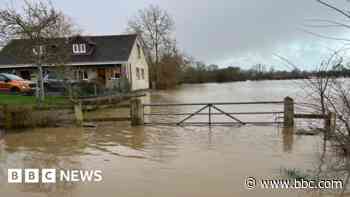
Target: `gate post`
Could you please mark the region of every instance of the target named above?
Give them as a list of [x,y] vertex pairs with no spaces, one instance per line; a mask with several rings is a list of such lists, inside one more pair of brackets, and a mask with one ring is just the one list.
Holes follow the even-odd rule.
[[284,127],[287,128],[293,128],[294,126],[294,100],[292,98],[288,97],[287,96],[284,100]]
[[139,126],[144,124],[144,117],[143,119],[144,110],[143,105],[140,99],[132,99],[130,102],[130,106],[131,124],[133,126]]

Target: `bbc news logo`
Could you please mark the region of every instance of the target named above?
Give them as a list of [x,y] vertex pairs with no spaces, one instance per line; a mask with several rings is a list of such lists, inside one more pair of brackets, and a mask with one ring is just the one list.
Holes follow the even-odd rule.
[[101,182],[103,179],[101,170],[67,170],[45,169],[8,169],[8,183],[45,183],[68,182]]

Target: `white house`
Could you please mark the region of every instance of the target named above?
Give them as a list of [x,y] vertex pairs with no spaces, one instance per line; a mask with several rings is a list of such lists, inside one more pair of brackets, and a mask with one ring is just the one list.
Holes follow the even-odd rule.
[[[71,66],[76,80],[85,80],[90,81],[95,80],[102,84],[107,88],[112,88],[117,80],[123,77],[127,78],[131,86],[132,91],[147,89],[149,89],[149,70],[145,55],[140,45],[139,38],[136,34],[129,34],[125,35],[95,36],[75,36],[68,39],[61,38],[57,40],[67,41],[70,47],[67,48],[71,50],[71,56],[64,66]],[[17,48],[15,46],[23,46],[26,41],[25,39],[16,39],[11,41],[8,45],[4,47],[0,53],[0,72],[14,72],[23,78],[30,80],[32,73],[36,73],[36,67],[32,63],[18,55],[21,52],[15,52],[7,49]],[[47,70],[52,69],[53,68],[47,65]]]

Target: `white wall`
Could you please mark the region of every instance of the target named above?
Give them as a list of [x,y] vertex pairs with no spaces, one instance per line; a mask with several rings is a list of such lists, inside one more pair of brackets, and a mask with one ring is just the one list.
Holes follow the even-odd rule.
[[[132,84],[132,89],[133,91],[138,90],[149,89],[149,70],[145,55],[142,49],[139,51],[141,51],[141,55],[140,59],[138,56],[137,47],[138,40],[134,45],[132,49],[132,51],[129,58],[129,63],[131,64]],[[141,69],[143,69],[144,69],[145,74],[144,72],[145,77],[143,80],[141,74]],[[140,79],[137,78],[137,68],[139,68],[140,70]],[[128,68],[128,74],[130,71],[130,66],[126,65]]]

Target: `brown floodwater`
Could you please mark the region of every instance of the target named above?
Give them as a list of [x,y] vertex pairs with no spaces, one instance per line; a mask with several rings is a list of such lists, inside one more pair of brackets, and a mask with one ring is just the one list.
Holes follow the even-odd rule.
[[[148,126],[132,127],[127,123],[99,123],[96,128],[52,128],[28,130],[21,132],[8,133],[0,144],[0,197],[80,197],[113,196],[133,197],[150,196],[161,197],[168,196],[209,197],[218,196],[222,197],[243,196],[309,196],[313,194],[287,191],[264,191],[260,189],[253,191],[246,190],[244,184],[246,177],[254,177],[263,179],[282,178],[281,169],[299,169],[303,171],[314,170],[318,164],[321,146],[321,140],[314,136],[293,136],[285,134],[279,126],[216,126],[212,127],[204,126],[197,127],[193,126],[182,127],[162,126],[158,125]],[[287,95],[298,99],[303,93],[293,81],[264,81],[262,82],[246,82],[218,84],[185,85],[175,90],[154,92],[148,94],[144,99],[144,103],[224,102],[255,101],[281,101]],[[96,183],[69,183],[61,182],[54,184],[7,184],[7,172],[8,168],[27,168],[82,169],[103,170],[103,181]],[[227,112],[250,111],[281,111],[282,106],[266,106],[219,106]],[[91,116],[124,116],[128,112],[123,109],[105,109],[88,115]],[[145,109],[149,112],[174,112],[195,111],[198,107],[190,108]],[[182,117],[151,117],[146,120],[152,122],[165,122],[176,121]],[[279,118],[275,116],[271,117],[245,116],[238,117],[243,120],[275,120]],[[216,117],[216,121],[230,121],[222,117]],[[198,118],[206,121],[206,116]]]

